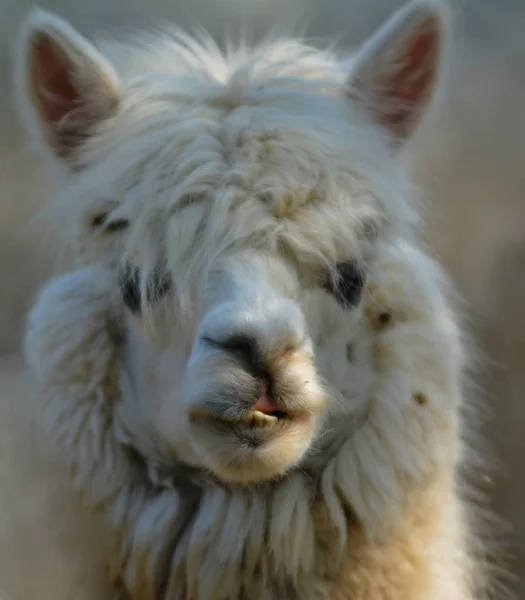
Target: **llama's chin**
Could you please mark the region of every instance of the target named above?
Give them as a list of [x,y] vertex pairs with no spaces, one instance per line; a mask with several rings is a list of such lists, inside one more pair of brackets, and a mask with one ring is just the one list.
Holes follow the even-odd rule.
[[218,478],[227,482],[243,484],[251,484],[277,478],[299,464],[313,442],[317,428],[317,418],[313,416],[304,416],[295,420],[284,419],[277,422],[245,424],[223,422],[211,419],[194,422],[192,428],[193,447],[206,467]]

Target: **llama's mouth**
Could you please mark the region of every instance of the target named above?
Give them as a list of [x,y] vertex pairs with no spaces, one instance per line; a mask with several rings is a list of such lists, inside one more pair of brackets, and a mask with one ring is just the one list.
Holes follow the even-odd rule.
[[234,418],[205,410],[199,409],[190,410],[190,421],[193,423],[205,422],[226,425],[246,427],[251,429],[258,428],[267,428],[280,425],[310,421],[311,416],[308,412],[289,412],[282,410],[277,410],[271,413],[267,413],[256,409],[246,413],[238,418]]
[[190,410],[190,421],[194,423],[203,422],[225,426],[231,426],[251,429],[268,428],[295,423],[307,423],[313,415],[304,410],[294,410],[283,407],[280,403],[277,403],[267,391],[264,386],[256,402],[246,410],[242,410],[236,414],[229,410],[223,410],[218,407],[211,408],[196,407]]
[[308,413],[291,413],[281,410],[276,411],[270,414],[262,412],[258,410],[254,410],[254,411],[239,421],[239,425],[246,425],[250,427],[266,427],[281,424],[296,422],[307,422],[312,416]]
[[275,400],[265,382],[262,386],[260,395],[251,411],[245,420],[249,425],[262,425],[275,424],[286,419],[291,420],[299,416],[285,409]]
[[224,387],[221,394],[212,388],[208,397],[189,408],[188,416],[191,424],[190,435],[191,442],[204,467],[210,470],[221,479],[230,482],[249,483],[272,479],[297,464],[310,446],[318,428],[317,407],[307,394],[293,393],[294,389],[277,382],[272,386],[259,381],[251,388],[243,387],[242,391]]
[[298,422],[307,422],[312,415],[302,407],[287,406],[281,399],[277,399],[266,382],[261,382],[258,396],[256,400],[241,407],[229,403],[198,406],[191,408],[189,414],[191,423],[208,422],[252,429],[259,428],[266,428]]

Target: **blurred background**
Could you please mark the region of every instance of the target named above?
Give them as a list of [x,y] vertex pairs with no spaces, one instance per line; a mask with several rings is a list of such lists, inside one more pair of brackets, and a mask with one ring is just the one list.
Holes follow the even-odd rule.
[[[525,0],[465,0],[455,3],[458,16],[449,71],[445,77],[443,91],[412,145],[412,170],[421,187],[426,242],[451,275],[463,299],[467,324],[484,355],[478,380],[490,408],[489,443],[498,462],[495,475],[479,472],[496,513],[507,521],[511,555],[509,565],[514,574],[525,578],[525,117]],[[0,0],[0,171],[0,402],[16,401],[16,395],[26,393],[20,347],[25,315],[36,290],[54,266],[42,242],[47,232],[28,229],[28,220],[53,190],[37,159],[27,152],[25,136],[17,120],[12,97],[12,70],[13,38],[21,16],[34,2],[27,0]],[[299,23],[310,36],[338,36],[349,51],[365,39],[403,1],[397,0],[147,0],[42,0],[40,6],[59,13],[85,34],[148,26],[166,18],[186,28],[199,23],[218,36],[247,24],[256,37],[275,24]]]

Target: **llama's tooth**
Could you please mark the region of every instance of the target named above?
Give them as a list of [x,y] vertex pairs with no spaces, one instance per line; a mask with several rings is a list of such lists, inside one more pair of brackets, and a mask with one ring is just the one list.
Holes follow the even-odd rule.
[[255,410],[252,415],[252,421],[255,423],[259,423],[263,424],[275,422],[279,419],[273,415],[269,415],[257,410]]

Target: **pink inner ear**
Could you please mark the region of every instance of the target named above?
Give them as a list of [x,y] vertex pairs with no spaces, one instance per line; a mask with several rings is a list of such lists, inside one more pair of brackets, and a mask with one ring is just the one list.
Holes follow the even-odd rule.
[[89,116],[84,110],[82,115],[77,110],[85,107],[85,99],[75,77],[75,66],[62,48],[51,38],[47,34],[42,34],[34,41],[33,51],[32,87],[42,120],[48,126],[49,140],[58,156],[65,158],[70,157],[72,153],[87,136],[89,124]]
[[63,50],[48,35],[41,35],[35,42],[33,47],[34,67],[33,75],[34,79],[34,91],[39,104],[43,119],[51,126],[55,126],[73,109],[79,104],[80,96],[79,91],[72,79],[72,73],[73,65]]
[[400,69],[391,75],[386,86],[387,105],[392,109],[383,114],[382,119],[383,123],[390,126],[402,123],[414,113],[425,99],[433,82],[435,73],[438,39],[435,26],[422,26],[420,33],[410,41],[399,59]]

